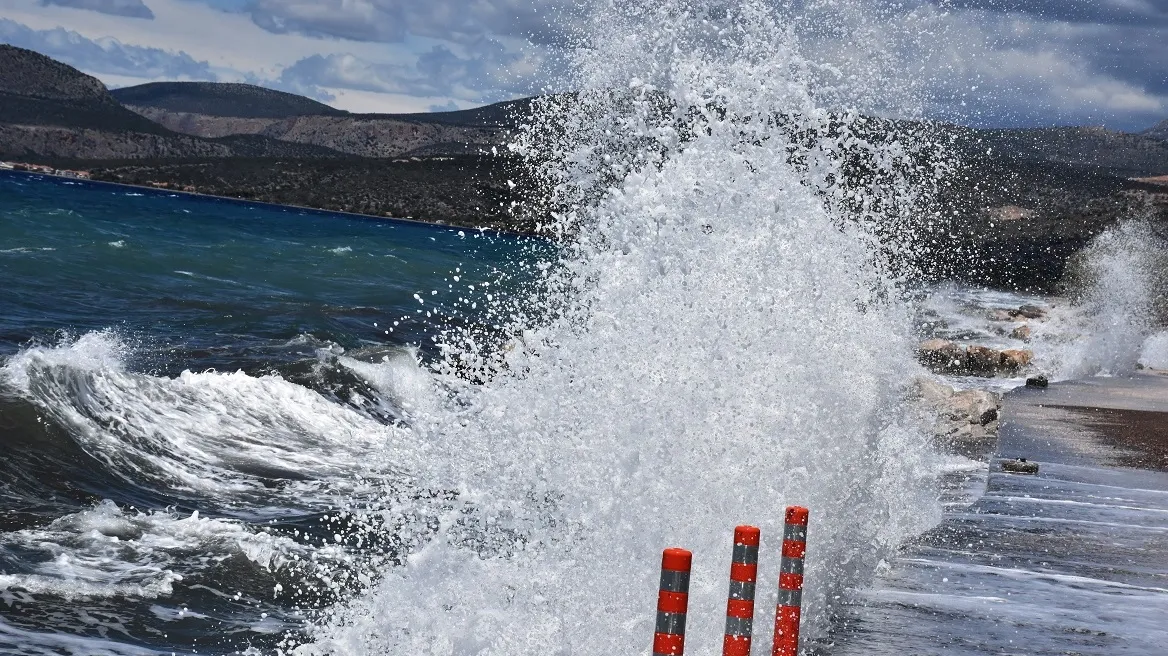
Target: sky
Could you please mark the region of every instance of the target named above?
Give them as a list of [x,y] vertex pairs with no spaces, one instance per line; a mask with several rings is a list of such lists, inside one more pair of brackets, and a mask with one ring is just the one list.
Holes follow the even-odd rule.
[[[199,80],[252,83],[305,95],[342,109],[360,112],[414,112],[466,108],[555,89],[559,49],[569,29],[572,0],[0,0],[0,41],[32,49],[70,64],[114,87],[164,80]],[[981,126],[1098,125],[1139,132],[1168,117],[1168,0],[889,0],[882,3],[894,22],[899,11],[928,21],[940,36],[928,44],[890,46],[907,49],[903,59],[929,67],[926,116]],[[785,5],[814,0],[774,0]]]

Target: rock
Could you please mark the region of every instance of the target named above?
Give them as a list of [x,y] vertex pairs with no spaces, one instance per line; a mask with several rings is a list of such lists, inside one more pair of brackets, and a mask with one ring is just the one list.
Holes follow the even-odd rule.
[[1040,374],[1039,376],[1031,377],[1026,380],[1026,387],[1031,388],[1047,388],[1049,384],[1048,378]]
[[1024,324],[1014,328],[1009,335],[1015,339],[1024,340],[1028,341],[1030,339],[1032,332],[1029,325]]
[[1035,210],[1021,207],[1016,205],[1003,205],[1001,206],[987,208],[987,212],[990,217],[999,221],[1017,221],[1032,218],[1036,214]]
[[918,346],[917,355],[920,362],[936,373],[990,377],[1003,373],[1013,374],[1030,364],[1033,354],[1027,350],[1010,349],[1002,351],[983,346],[974,345],[964,349],[955,343],[945,340],[935,339],[926,341]]
[[1000,369],[1001,363],[1001,353],[994,349],[982,346],[971,346],[967,348],[965,361],[968,373],[980,376],[992,376]]
[[1015,310],[1010,310],[1008,314],[1014,318],[1020,317],[1030,319],[1039,319],[1045,317],[1046,311],[1039,307],[1032,305],[1024,305]]
[[927,404],[934,406],[946,404],[956,391],[954,389],[931,378],[925,377],[921,377],[916,380],[915,385],[915,396]]
[[1029,365],[1032,360],[1033,356],[1032,352],[1028,350],[1010,349],[1000,352],[1000,370],[1006,372],[1016,372]]
[[989,313],[989,319],[993,321],[1011,321],[1015,318],[1009,311],[1001,309],[996,309]]
[[967,368],[965,351],[959,346],[948,340],[933,339],[925,342],[918,346],[917,353],[920,362],[931,369],[941,373],[959,373]]
[[962,420],[966,423],[984,426],[997,419],[1002,399],[995,393],[982,390],[964,390],[953,394],[950,398],[951,417],[955,420]]
[[1010,473],[1027,474],[1037,474],[1039,470],[1039,466],[1037,463],[1029,462],[1024,458],[1013,460],[1003,460],[1000,465],[1002,470]]
[[982,390],[956,390],[932,378],[923,377],[917,379],[913,395],[917,406],[922,412],[924,420],[933,434],[945,445],[975,454],[985,453],[988,443],[996,436],[1002,396],[996,393]]

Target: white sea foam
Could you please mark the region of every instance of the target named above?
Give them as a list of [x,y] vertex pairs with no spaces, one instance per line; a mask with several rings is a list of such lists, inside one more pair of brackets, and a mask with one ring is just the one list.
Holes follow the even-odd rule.
[[[934,329],[936,336],[997,348],[1029,349],[1034,355],[1033,364],[1015,378],[951,380],[957,386],[998,387],[1007,388],[1022,384],[1028,375],[1038,371],[1057,381],[1099,375],[1125,375],[1134,371],[1137,363],[1153,368],[1168,366],[1168,348],[1156,333],[1157,314],[1163,312],[1166,267],[1164,243],[1147,225],[1134,221],[1120,223],[1102,234],[1071,261],[1065,283],[1070,287],[1065,298],[965,287],[951,283],[937,285],[921,304],[924,324],[939,318],[942,327]],[[994,316],[1003,310],[1015,310],[1024,305],[1035,306],[1045,314],[1039,319],[1016,318],[1010,321]],[[1030,333],[1025,339],[1011,334],[1015,328],[1025,325]]]
[[431,373],[419,365],[416,349],[385,356],[381,363],[368,363],[348,357],[338,357],[338,363],[351,370],[372,386],[378,394],[401,413],[407,419],[440,415],[443,411],[443,391]]
[[336,405],[313,391],[273,375],[256,377],[241,373],[189,372],[172,379],[134,373],[124,366],[130,348],[111,332],[91,333],[53,347],[29,347],[8,360],[0,371],[0,382],[38,404],[72,433],[80,446],[115,474],[135,483],[231,503],[249,500],[265,504],[274,492],[263,483],[266,478],[287,479],[283,492],[294,503],[325,503],[343,490],[352,490],[362,476],[393,476],[411,464],[407,455],[395,456],[398,444],[411,441],[412,433],[379,423],[350,408]]
[[1142,346],[1139,361],[1144,366],[1151,369],[1162,370],[1168,370],[1168,331],[1162,331],[1148,337]]
[[1064,329],[1073,336],[1053,358],[1057,378],[1073,378],[1094,375],[1122,375],[1132,372],[1140,358],[1144,342],[1155,330],[1156,304],[1162,302],[1165,259],[1162,242],[1149,226],[1140,222],[1122,222],[1100,235],[1079,257],[1070,271],[1073,283],[1078,285],[1078,301],[1072,313],[1063,317]]
[[0,574],[0,601],[30,601],[43,594],[69,599],[122,596],[137,598],[164,598],[172,594],[174,584],[183,579],[182,573],[208,569],[230,555],[241,555],[259,566],[273,571],[303,561],[314,551],[313,559],[325,561],[342,556],[340,547],[311,548],[289,538],[250,530],[238,521],[200,517],[198,513],[183,515],[170,512],[145,512],[125,510],[106,500],[91,509],[59,518],[47,526],[3,533],[0,544],[22,550],[29,572]]
[[15,247],[17,248],[4,249],[0,249],[0,253],[7,254],[19,254],[41,252],[49,252],[57,250],[51,247]]
[[167,654],[173,656],[173,652],[162,652],[126,642],[118,642],[107,637],[89,637],[60,632],[42,632],[26,630],[0,620],[0,642],[19,645],[21,656],[58,656],[63,653],[72,656],[160,656]]

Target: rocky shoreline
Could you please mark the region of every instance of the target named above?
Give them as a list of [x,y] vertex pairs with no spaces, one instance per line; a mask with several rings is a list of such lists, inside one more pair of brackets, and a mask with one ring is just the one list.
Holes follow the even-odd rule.
[[275,160],[266,158],[167,162],[102,162],[88,168],[92,180],[144,187],[191,192],[212,196],[380,217],[398,218],[459,227],[492,229],[521,234],[536,234],[538,226],[536,219],[516,209],[524,207],[515,182],[526,177],[519,163],[507,157],[483,155],[416,157],[387,160],[340,158],[325,160]]

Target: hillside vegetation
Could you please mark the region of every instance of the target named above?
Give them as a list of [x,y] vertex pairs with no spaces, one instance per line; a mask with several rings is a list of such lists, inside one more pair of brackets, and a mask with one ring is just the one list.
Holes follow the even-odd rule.
[[478,154],[503,143],[505,136],[530,109],[530,99],[500,103],[467,110],[418,114],[351,114],[296,95],[240,84],[175,82],[148,84],[116,90],[113,95],[136,113],[174,132],[210,139],[239,134],[260,135],[281,141],[322,147],[359,157],[388,158],[419,154],[434,155]]
[[111,94],[119,102],[128,106],[211,116],[245,118],[276,119],[307,115],[344,115],[348,113],[306,97],[253,85],[236,83],[186,82],[157,82],[112,90]]
[[118,102],[100,81],[69,66],[33,51],[0,44],[0,158],[36,160],[45,159],[96,160],[225,157],[242,156],[298,157],[336,157],[342,154],[317,145],[282,141],[262,136],[210,139],[179,133],[128,109]]

